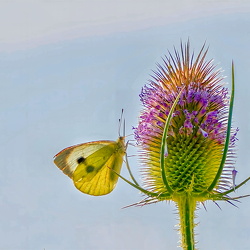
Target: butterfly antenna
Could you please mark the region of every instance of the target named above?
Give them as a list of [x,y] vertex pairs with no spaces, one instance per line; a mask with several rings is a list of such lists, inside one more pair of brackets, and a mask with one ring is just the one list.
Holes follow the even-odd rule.
[[119,121],[118,134],[120,138],[121,136],[121,126],[123,115],[124,110],[122,109],[121,113],[121,117],[120,117]]
[[123,127],[123,137],[125,137],[125,120],[124,118]]

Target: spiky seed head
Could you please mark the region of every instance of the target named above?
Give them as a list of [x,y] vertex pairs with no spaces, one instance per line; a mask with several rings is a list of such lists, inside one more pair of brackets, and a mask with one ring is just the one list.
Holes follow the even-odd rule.
[[[182,88],[183,90],[173,113],[168,131],[166,144],[165,157],[165,173],[168,184],[173,193],[170,197],[174,200],[180,194],[184,192],[188,192],[192,195],[197,196],[202,201],[207,199],[207,196],[199,196],[199,194],[204,194],[215,178],[221,162],[226,137],[229,106],[229,99],[228,90],[222,82],[223,78],[219,70],[215,70],[215,66],[212,62],[205,59],[207,52],[203,47],[196,57],[194,53],[190,54],[189,42],[184,46],[181,45],[181,51],[174,50],[173,56],[171,53],[163,59],[163,64],[158,67],[149,83],[142,90],[140,96],[143,107],[139,119],[139,123],[134,132],[138,144],[140,148],[140,153],[142,165],[143,182],[146,189],[151,192],[168,195],[169,191],[166,187],[162,178],[162,170],[160,161],[162,137],[165,124],[171,108]],[[227,160],[222,173],[212,192],[217,193],[225,189],[230,189],[232,185],[232,175],[233,165],[231,160],[234,156],[234,145],[237,131],[235,130],[231,136],[230,144],[227,156]]]

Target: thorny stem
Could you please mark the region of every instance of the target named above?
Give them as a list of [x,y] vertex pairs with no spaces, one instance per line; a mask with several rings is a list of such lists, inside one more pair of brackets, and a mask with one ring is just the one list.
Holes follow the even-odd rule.
[[194,229],[195,224],[194,223],[194,214],[196,207],[196,202],[194,198],[187,192],[186,191],[183,195],[179,196],[178,200],[177,201],[178,211],[179,209],[180,223],[181,243],[182,248],[185,250],[195,250]]

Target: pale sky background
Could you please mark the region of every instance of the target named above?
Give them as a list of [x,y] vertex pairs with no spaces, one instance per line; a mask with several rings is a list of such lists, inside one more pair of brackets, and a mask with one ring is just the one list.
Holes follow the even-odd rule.
[[[205,41],[209,47],[208,59],[212,58],[223,69],[226,80],[230,83],[231,61],[235,61],[236,95],[234,114],[234,126],[240,127],[236,167],[238,171],[236,184],[250,176],[249,150],[250,132],[250,83],[249,79],[250,65],[250,1],[244,1],[165,1],[161,0],[141,1],[99,1],[61,0],[27,1],[0,1],[0,131],[1,167],[0,186],[0,249],[8,250],[25,249],[55,250],[78,249],[104,250],[177,249],[178,236],[175,225],[178,223],[174,203],[160,203],[142,207],[120,208],[141,200],[141,194],[120,180],[115,190],[109,195],[101,197],[88,196],[75,189],[73,182],[53,164],[53,156],[65,147],[84,142],[107,139],[116,140],[118,136],[118,120],[122,108],[125,108],[126,134],[132,134],[132,126],[136,126],[141,106],[138,95],[151,74],[168,50],[173,51],[173,46],[179,47],[181,40],[185,42],[189,38],[192,47],[197,53]],[[250,198],[245,198],[236,208],[224,202],[220,202],[221,210],[211,202],[206,203],[207,211],[202,208],[197,212],[199,225],[196,229],[199,249],[206,250],[239,250],[250,249]],[[235,195],[250,194],[250,182],[239,190]],[[138,179],[138,163],[133,156],[130,163]],[[130,147],[129,154],[133,154],[136,150]],[[125,168],[121,174],[128,176]]]

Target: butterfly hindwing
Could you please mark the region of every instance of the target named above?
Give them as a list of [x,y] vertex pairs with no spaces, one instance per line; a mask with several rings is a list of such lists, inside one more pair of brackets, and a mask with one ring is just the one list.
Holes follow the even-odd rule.
[[118,180],[118,175],[114,172],[120,173],[121,167],[123,162],[123,158],[125,151],[124,137],[119,137],[118,141],[100,141],[92,142],[81,144],[67,148],[63,150],[55,156],[55,164],[66,174],[71,178],[72,178],[76,188],[85,193],[92,195],[104,195],[111,192],[114,188]]

